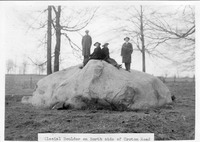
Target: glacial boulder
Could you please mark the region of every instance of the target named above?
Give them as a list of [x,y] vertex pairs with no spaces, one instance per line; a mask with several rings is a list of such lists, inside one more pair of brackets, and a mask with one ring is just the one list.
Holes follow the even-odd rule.
[[80,109],[88,106],[93,101],[92,105],[101,104],[104,106],[109,106],[116,109],[122,109],[120,108],[131,110],[144,109],[148,109],[154,107],[158,107],[172,102],[171,98],[171,94],[169,90],[163,82],[157,78],[149,74],[135,70],[131,70],[131,72],[128,72],[123,69],[118,69],[112,65],[104,61],[96,60],[92,60],[82,69],[79,68],[80,65],[74,66],[47,76],[39,81],[37,84],[37,88],[31,97],[26,97],[22,98],[22,103],[28,103],[38,107],[53,108],[58,108],[62,107]]

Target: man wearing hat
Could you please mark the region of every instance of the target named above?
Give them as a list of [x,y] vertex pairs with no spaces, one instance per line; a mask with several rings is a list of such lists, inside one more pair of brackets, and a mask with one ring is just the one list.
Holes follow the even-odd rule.
[[102,56],[101,46],[100,48],[101,43],[97,42],[93,45],[95,46],[96,46],[96,47],[93,52],[89,57],[89,58],[84,61],[83,66],[79,67],[81,69],[90,61],[88,60],[94,59],[98,60],[102,60],[103,59]]
[[104,43],[106,44],[102,45],[103,46],[102,51],[102,57],[104,60],[108,60],[106,59],[110,58],[109,55],[109,51],[108,47],[109,43]]
[[82,41],[82,54],[84,58],[83,63],[84,65],[84,61],[85,62],[89,59],[90,51],[92,43],[92,39],[90,35],[88,34],[89,32],[89,30],[87,30],[85,31],[86,35],[83,36]]
[[130,72],[131,59],[131,55],[133,51],[133,48],[131,43],[129,42],[130,38],[128,37],[126,37],[124,38],[125,42],[122,46],[121,50],[122,62],[123,63],[125,63],[125,66],[126,70]]
[[102,60],[103,59],[102,56],[101,46],[100,48],[101,43],[97,42],[93,45],[95,46],[96,46],[96,47],[93,52],[90,56],[90,59],[97,59]]

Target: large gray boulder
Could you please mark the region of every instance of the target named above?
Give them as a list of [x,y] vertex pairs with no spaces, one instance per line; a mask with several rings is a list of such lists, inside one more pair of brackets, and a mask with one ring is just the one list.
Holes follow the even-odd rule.
[[57,104],[61,104],[66,107],[79,108],[87,107],[92,100],[96,102],[92,105],[94,105],[99,103],[106,106],[111,106],[117,108],[123,108],[131,110],[140,109],[148,109],[152,107],[158,107],[172,102],[171,97],[170,91],[162,81],[155,77],[149,74],[134,70],[128,72],[123,69],[118,69],[111,65],[106,62],[98,60],[91,60],[83,69],[79,69],[79,65],[71,67],[61,71],[52,74],[42,79],[37,83],[37,87],[35,91],[31,97],[26,97],[22,98],[22,103],[29,103],[35,106],[39,107],[43,107],[54,108]]

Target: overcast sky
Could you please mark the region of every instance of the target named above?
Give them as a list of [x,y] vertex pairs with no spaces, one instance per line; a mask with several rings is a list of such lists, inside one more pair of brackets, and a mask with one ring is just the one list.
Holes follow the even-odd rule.
[[[3,31],[1,33],[1,37],[3,33],[3,46],[6,52],[5,57],[6,60],[11,59],[15,61],[19,66],[24,59],[31,63],[27,57],[31,58],[35,61],[45,61],[46,55],[46,45],[41,45],[39,41],[43,39],[46,31],[46,28],[42,30],[33,30],[29,28],[28,24],[37,25],[38,21],[46,20],[47,16],[46,13],[40,14],[48,5],[48,3],[30,2],[25,3],[23,2],[14,2],[10,3],[5,3],[0,7],[1,11],[1,27],[3,27]],[[111,8],[120,6],[125,8],[131,3],[127,2],[62,2],[61,5],[63,7],[67,7],[80,8],[86,6],[90,6],[91,8],[100,7],[97,12],[97,15],[89,25],[78,33],[69,33],[70,36],[77,45],[81,47],[81,39],[86,29],[90,30],[90,34],[93,40],[93,43],[97,41],[102,43],[108,42],[110,43],[109,47],[111,52],[110,56],[117,60],[118,63],[121,63],[120,49],[124,41],[123,38],[129,35],[122,34],[118,35],[112,32],[112,29],[119,26],[119,23],[112,19],[115,15],[125,15],[125,13],[119,13],[119,11]],[[177,67],[172,65],[169,61],[165,60],[161,60],[156,58],[151,58],[146,55],[146,72],[155,75],[163,75],[167,73],[171,76],[179,74],[181,76],[193,76],[194,72],[190,71],[181,73]],[[62,61],[61,68],[62,69],[81,63],[82,61],[73,54],[73,51],[65,38],[66,37],[62,37],[61,56]],[[132,64],[131,68],[137,70],[142,71],[142,60],[141,53],[135,50],[132,56]],[[167,3],[171,5],[176,5],[169,9],[169,5],[166,5],[166,3],[154,3],[148,7],[160,9],[172,10],[180,6],[175,3]],[[30,65],[29,69],[29,73],[34,73],[33,69]],[[53,5],[54,3],[57,5],[61,3],[51,2]],[[67,12],[62,14],[67,16]],[[92,52],[95,47],[92,47]],[[79,54],[81,55],[81,51]]]

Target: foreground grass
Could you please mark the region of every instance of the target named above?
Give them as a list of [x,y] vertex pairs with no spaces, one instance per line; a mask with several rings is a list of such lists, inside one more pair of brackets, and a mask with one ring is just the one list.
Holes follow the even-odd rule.
[[22,96],[15,96],[7,95],[5,105],[5,140],[37,140],[37,134],[40,133],[155,133],[155,140],[185,140],[194,139],[195,115],[195,83],[184,82],[186,83],[166,83],[171,90],[172,94],[176,96],[176,100],[173,104],[160,108],[155,109],[148,111],[139,111],[135,112],[131,111],[123,111],[99,110],[95,109],[91,110],[57,110],[37,109],[29,105],[22,104],[21,101]]

